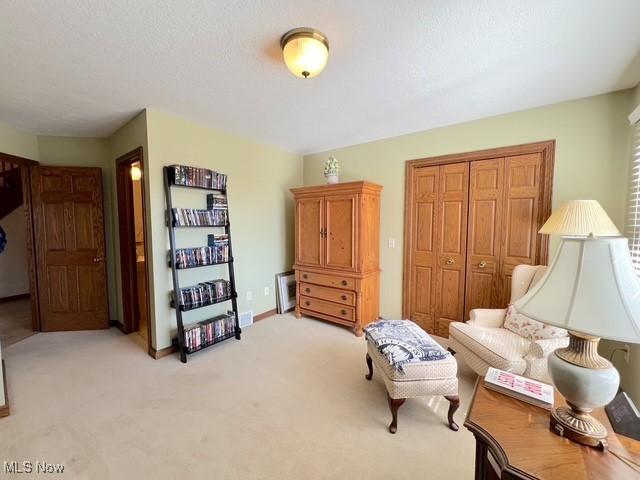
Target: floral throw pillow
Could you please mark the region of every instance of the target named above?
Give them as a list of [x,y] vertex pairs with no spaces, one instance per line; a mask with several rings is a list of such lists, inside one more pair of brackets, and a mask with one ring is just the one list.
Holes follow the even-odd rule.
[[564,329],[548,325],[530,318],[516,311],[513,305],[508,305],[504,324],[504,328],[509,330],[525,338],[532,340],[536,340],[565,337],[568,332]]

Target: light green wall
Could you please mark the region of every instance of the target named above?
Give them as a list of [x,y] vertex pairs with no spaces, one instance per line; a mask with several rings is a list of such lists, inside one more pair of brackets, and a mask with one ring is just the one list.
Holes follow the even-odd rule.
[[40,160],[41,165],[80,167],[96,167],[102,170],[105,240],[108,288],[109,319],[118,319],[118,305],[116,293],[116,282],[115,269],[117,262],[114,253],[115,242],[112,221],[113,214],[112,205],[113,186],[112,177],[112,167],[109,161],[109,151],[107,139],[101,138],[38,136],[37,140]]
[[[110,207],[112,211],[111,224],[114,245],[113,255],[115,259],[115,287],[114,291],[117,299],[117,318],[122,324],[124,317],[122,299],[122,290],[120,260],[120,249],[118,215],[117,197],[116,160],[125,154],[139,147],[143,147],[143,162],[146,166],[148,162],[147,126],[146,111],[143,111],[119,129],[107,140],[108,146],[108,162],[110,166],[110,170],[112,189],[112,194]],[[153,339],[154,325],[154,312],[151,308],[149,320]],[[153,278],[152,262],[147,262],[149,278]],[[148,203],[148,179],[146,175],[143,179]],[[150,302],[153,302],[153,292],[150,292]],[[150,232],[150,226],[146,225],[146,233]]]
[[[304,156],[304,184],[311,185],[324,183],[323,164],[330,153],[335,154],[342,167],[341,181],[368,180],[383,185],[381,208],[381,315],[390,318],[401,318],[404,210],[404,169],[406,160],[555,139],[556,143],[553,200],[554,207],[564,200],[580,198],[592,198],[599,201],[618,225],[622,227],[624,212],[629,146],[628,124],[624,124],[632,91],[624,91],[484,119]],[[395,238],[395,249],[388,249],[388,238]]]
[[[162,167],[177,163],[213,169],[228,174],[228,193],[239,307],[240,312],[251,310],[256,314],[275,308],[275,274],[290,269],[293,262],[293,202],[288,189],[302,184],[302,160],[300,156],[223,133],[159,111],[147,110],[149,158],[148,176],[150,201],[147,207],[151,223],[154,279],[156,335],[155,344],[158,349],[169,346],[175,326],[175,312],[169,308],[169,295],[172,288],[171,272],[167,266],[168,232],[165,222],[165,205]],[[181,283],[186,286],[205,280],[226,276],[223,266],[181,272]],[[206,208],[205,191],[175,189],[175,206]],[[182,246],[206,245],[208,231],[201,229],[187,229],[177,232],[177,243]],[[223,307],[213,306],[187,313],[185,317],[189,322],[206,318]],[[253,301],[246,301],[246,291],[253,291]],[[264,287],[269,287],[269,296],[263,296]]]
[[3,122],[0,122],[0,152],[18,156],[32,160],[38,160],[38,149],[37,136],[30,133],[20,131]]

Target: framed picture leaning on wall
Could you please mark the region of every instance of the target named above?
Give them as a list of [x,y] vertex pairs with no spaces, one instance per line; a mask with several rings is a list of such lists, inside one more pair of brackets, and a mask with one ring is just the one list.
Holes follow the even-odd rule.
[[285,313],[295,308],[296,298],[296,288],[295,275],[293,271],[290,271],[282,273],[276,275],[277,307],[277,313]]

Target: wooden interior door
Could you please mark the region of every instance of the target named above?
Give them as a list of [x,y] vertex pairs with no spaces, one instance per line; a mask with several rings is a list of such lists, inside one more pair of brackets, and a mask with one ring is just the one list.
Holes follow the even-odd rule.
[[504,161],[505,167],[504,192],[503,196],[504,214],[500,236],[503,251],[501,252],[502,263],[500,267],[498,292],[500,296],[497,305],[506,305],[510,302],[511,288],[511,278],[514,267],[520,264],[534,265],[540,262],[540,248],[541,236],[538,231],[546,219],[542,214],[541,199],[544,179],[543,172],[542,155],[537,153],[506,157]]
[[410,259],[409,263],[410,273],[410,281],[408,285],[409,305],[405,316],[411,319],[431,334],[435,331],[435,324],[436,315],[434,304],[436,286],[437,254],[437,239],[435,228],[438,222],[438,192],[440,183],[439,166],[419,168],[415,170],[411,187],[412,193],[409,198],[413,229],[410,233],[411,238],[408,244]]
[[107,294],[101,172],[98,168],[46,167],[37,166],[31,168],[31,181],[34,222],[34,231],[41,326],[42,331],[97,329],[109,328]]
[[322,267],[324,260],[324,251],[322,234],[324,227],[324,197],[314,197],[310,198],[301,199],[296,202],[296,220],[295,225],[296,243],[296,264],[317,267]]
[[357,247],[357,195],[327,195],[324,200],[325,216],[324,236],[325,240],[325,267],[328,268],[349,271],[356,271]]
[[502,296],[498,293],[502,233],[501,226],[503,207],[504,158],[496,158],[471,162],[470,173],[468,240],[466,274],[466,294],[465,319],[469,319],[469,311],[474,308],[489,308],[499,305],[499,300]]
[[465,273],[466,255],[469,176],[469,164],[465,162],[439,166],[438,216],[437,227],[437,279],[434,303],[436,310],[436,323],[434,333],[441,336],[448,337],[448,329],[450,321],[464,321]]

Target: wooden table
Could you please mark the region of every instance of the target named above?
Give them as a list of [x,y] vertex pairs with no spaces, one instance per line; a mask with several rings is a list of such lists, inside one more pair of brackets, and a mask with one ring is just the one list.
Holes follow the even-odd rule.
[[[609,480],[640,479],[640,473],[612,454],[611,450],[640,464],[640,442],[614,433],[603,409],[594,412],[594,416],[602,422],[609,431],[608,442],[610,452],[602,452],[596,449],[579,445],[557,435],[549,429],[549,411],[536,407],[488,389],[484,385],[484,378],[480,377],[477,382],[467,418],[464,424],[476,437],[476,451],[475,480],[499,479],[504,480],[518,479],[589,480]],[[563,397],[556,392],[555,406],[565,405]]]

